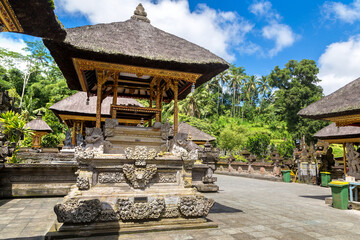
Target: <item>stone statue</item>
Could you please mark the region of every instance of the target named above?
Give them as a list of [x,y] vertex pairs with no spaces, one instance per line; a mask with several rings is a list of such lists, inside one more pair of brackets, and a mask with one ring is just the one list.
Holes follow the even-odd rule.
[[62,147],[66,149],[70,148],[73,148],[71,134],[69,130],[68,129],[65,133],[64,147]]
[[79,132],[76,136],[76,145],[78,146],[85,147],[85,144],[84,139],[81,133]]
[[332,166],[336,165],[335,164],[334,156],[333,154],[333,150],[330,146],[326,151],[326,154],[321,156],[321,162],[320,171],[331,171]]
[[170,142],[170,146],[169,151],[175,155],[181,156],[184,160],[197,160],[199,159],[198,152],[198,145],[191,141],[187,141],[188,135],[184,133],[177,133],[174,137]]
[[137,127],[145,127],[144,124],[144,120],[142,117],[141,120],[140,124],[137,124]]
[[348,174],[356,178],[360,178],[360,170],[359,155],[360,155],[355,149],[353,143],[346,143],[346,155],[348,162],[349,170]]
[[98,148],[103,145],[104,138],[102,132],[103,131],[99,128],[87,128],[85,129],[86,135],[85,140],[86,146],[85,146],[88,150],[88,148],[92,149],[94,148]]

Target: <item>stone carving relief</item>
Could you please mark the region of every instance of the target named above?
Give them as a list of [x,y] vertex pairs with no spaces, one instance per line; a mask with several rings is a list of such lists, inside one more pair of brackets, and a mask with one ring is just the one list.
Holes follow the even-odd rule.
[[58,222],[63,223],[87,223],[94,222],[97,218],[101,210],[101,205],[99,199],[85,200],[78,200],[74,199],[66,202],[62,204],[55,205],[54,210],[57,216]]
[[176,173],[158,173],[158,182],[161,183],[175,183],[177,182]]
[[206,183],[213,183],[217,181],[217,178],[215,177],[213,177],[213,169],[210,167],[209,167],[206,172],[206,174],[202,179],[203,182]]
[[74,173],[77,175],[78,175],[76,185],[77,186],[79,190],[88,190],[90,187],[90,180],[91,182],[93,172],[85,169],[80,169]]
[[168,206],[167,204],[164,212],[162,216],[166,218],[175,218],[180,216],[179,208],[177,204],[168,204]]
[[144,160],[149,159],[153,159],[156,157],[157,153],[155,149],[153,148],[149,148],[145,146],[135,146],[135,150],[131,147],[127,147],[125,150],[125,154],[128,160],[129,159]]
[[107,138],[108,137],[114,136],[114,131],[115,127],[119,124],[117,119],[106,119],[105,122],[105,130],[104,134]]
[[182,216],[187,217],[203,217],[207,215],[214,203],[214,201],[210,199],[206,199],[201,196],[186,196],[184,197],[180,197],[180,201],[176,204],[169,204],[165,205],[165,199],[161,197],[155,198],[149,201],[141,202],[135,202],[128,198],[119,198],[116,202],[114,207],[111,207],[108,203],[99,201],[99,199],[82,200],[76,199],[72,199],[60,204],[55,205],[54,210],[57,216],[58,222],[63,223],[86,223],[104,221],[116,221],[121,220],[125,221],[134,220],[146,220],[163,218],[174,218]]
[[98,182],[101,183],[120,183],[125,181],[124,174],[119,172],[100,172],[98,176]]
[[87,178],[81,177],[77,177],[77,179],[76,186],[77,186],[79,190],[88,190],[90,187],[89,180]]
[[174,137],[170,142],[170,146],[169,151],[173,154],[179,156],[181,156],[183,160],[197,160],[199,159],[198,148],[199,148],[195,143],[190,140],[187,140],[188,135],[183,133],[177,133]]
[[163,198],[156,198],[154,199],[150,202],[144,202],[134,203],[130,201],[130,200],[126,198],[127,199],[118,199],[116,206],[117,211],[121,220],[132,220],[151,219],[155,219],[159,218],[161,214],[165,207],[165,202]]
[[75,152],[74,157],[75,155],[75,160],[79,162],[84,164],[88,162],[88,160],[93,159],[94,157],[94,151],[93,151],[90,149],[85,149],[80,146],[76,146],[78,147],[75,147]]
[[179,205],[180,213],[186,217],[202,217],[207,216],[210,210],[214,203],[214,200],[210,199],[207,199],[203,197],[197,196],[185,196],[187,197],[182,197],[181,196]]
[[125,175],[127,180],[130,182],[133,187],[137,189],[140,188],[145,188],[145,187],[157,172],[157,168],[155,164],[149,164],[145,167],[135,167],[134,165],[128,164],[124,164],[123,167],[123,171]]
[[85,139],[86,147],[85,145],[86,150],[91,149],[94,153],[95,154],[102,154],[104,151],[104,147],[103,145],[104,139],[102,131],[100,128],[85,128],[86,135]]
[[346,143],[346,157],[348,161],[349,170],[348,174],[351,176],[358,178],[360,177],[360,170],[359,155],[360,155],[355,149],[353,143]]

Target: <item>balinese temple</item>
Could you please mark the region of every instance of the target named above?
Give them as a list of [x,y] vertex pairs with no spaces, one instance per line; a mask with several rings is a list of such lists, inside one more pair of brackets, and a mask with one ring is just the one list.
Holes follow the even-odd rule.
[[42,120],[42,115],[40,114],[38,114],[36,119],[33,120],[29,122],[25,125],[25,129],[27,128],[33,131],[32,142],[32,148],[41,148],[41,138],[47,134],[52,132],[52,130],[46,122]]
[[107,96],[112,95],[114,100],[110,107],[112,118],[118,118],[124,107],[115,103],[115,98],[120,97],[146,99],[150,100],[150,107],[144,108],[133,107],[133,110],[139,113],[152,113],[156,115],[155,122],[161,122],[161,115],[162,103],[174,100],[175,111],[174,118],[175,132],[178,132],[178,110],[177,106],[178,100],[184,99],[190,92],[192,85],[199,86],[229,67],[227,62],[203,48],[176,36],[163,31],[151,25],[142,7],[138,8],[130,20],[106,24],[100,24],[67,29],[67,35],[63,42],[44,39],[44,43],[49,50],[65,77],[70,89],[87,92],[88,96],[92,94],[97,94],[97,119],[96,126],[101,127],[101,103]]
[[53,0],[33,0],[29,1],[9,0],[0,0],[0,32],[12,32],[21,33],[44,38],[57,40],[61,41],[65,38],[66,32],[62,25],[58,20],[54,12],[54,4]]
[[[95,128],[86,128],[85,147],[75,147],[75,157],[79,165],[76,183],[62,202],[53,207],[58,219],[47,234],[48,238],[81,236],[84,232],[87,236],[99,234],[117,234],[122,232],[151,231],[216,227],[216,223],[209,221],[205,218],[214,204],[214,200],[208,199],[193,187],[192,171],[196,161],[201,160],[207,164],[200,179],[205,184],[213,184],[217,179],[212,176],[218,154],[209,146],[201,149],[184,134],[178,134],[178,101],[185,98],[191,90],[206,82],[229,67],[228,63],[204,48],[152,26],[143,7],[140,3],[130,20],[68,29],[66,37],[63,41],[44,39],[44,43],[51,53],[67,81],[69,89],[84,91],[90,100],[91,95],[96,94],[96,115]],[[129,112],[133,115],[153,114],[156,121],[149,121],[148,126],[128,126],[119,124],[119,119],[124,117],[124,112]],[[174,101],[174,137],[170,138],[170,123],[161,123],[162,102]],[[127,106],[119,104],[118,97],[149,100],[149,107]],[[109,95],[112,100],[108,105],[108,117],[102,125],[103,103]]]
[[[298,112],[298,114],[302,117],[318,120],[324,120],[333,122],[336,125],[330,125],[329,129],[325,129],[321,134],[326,135],[328,131],[336,132],[334,128],[339,127],[352,126],[352,128],[342,128],[342,130],[337,130],[339,133],[341,131],[346,136],[333,136],[336,138],[342,138],[347,137],[348,139],[343,145],[344,159],[346,159],[344,166],[344,173],[360,179],[360,169],[359,154],[356,152],[353,144],[358,136],[355,135],[360,131],[356,129],[360,126],[360,106],[358,103],[360,99],[360,78],[358,78],[338,90],[314,103],[311,104]],[[350,166],[348,174],[346,171],[346,165]],[[350,138],[354,138],[350,142]]]
[[211,142],[216,140],[216,138],[206,133],[195,127],[190,125],[187,123],[183,121],[182,123],[181,121],[178,127],[178,132],[181,133],[188,134],[188,138],[189,138],[195,143],[199,145],[203,145],[207,142]]

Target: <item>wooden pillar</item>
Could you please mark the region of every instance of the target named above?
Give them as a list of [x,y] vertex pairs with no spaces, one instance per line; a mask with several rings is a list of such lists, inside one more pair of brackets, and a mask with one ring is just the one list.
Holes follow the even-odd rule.
[[102,71],[97,71],[97,98],[96,115],[96,128],[101,128],[101,112],[102,94],[102,88],[104,80],[104,75]]
[[178,134],[178,80],[174,80],[174,137],[177,132]]
[[83,136],[84,135],[83,132],[84,121],[83,120],[81,121],[80,132]]
[[[160,110],[162,110],[163,96],[163,92],[161,92],[160,97]],[[159,122],[163,121],[162,120],[162,112],[160,112],[159,115]]]
[[345,176],[347,176],[346,165],[346,150],[345,143],[343,143],[343,154],[344,168],[344,172]]
[[73,122],[72,137],[72,145],[75,146],[76,146],[76,122]]
[[[149,107],[152,108],[153,106],[153,87],[154,86],[150,85],[150,94]],[[150,117],[148,126],[151,127],[152,125],[152,117],[151,119]]]
[[[113,105],[117,105],[117,101],[118,87],[118,74],[120,73],[115,73],[114,79],[113,92]],[[114,108],[111,113],[113,119],[117,118],[116,117],[116,111]]]
[[[157,83],[156,98],[156,108],[159,109],[160,107],[160,79]],[[160,113],[157,112],[156,115],[156,122],[160,122]]]

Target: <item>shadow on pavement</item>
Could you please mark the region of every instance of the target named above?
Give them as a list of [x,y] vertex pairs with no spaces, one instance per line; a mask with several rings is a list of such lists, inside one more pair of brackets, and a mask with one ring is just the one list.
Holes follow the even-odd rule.
[[242,210],[226,206],[219,203],[215,202],[213,206],[210,211],[210,213],[230,213],[243,212]]
[[13,199],[4,199],[0,200],[0,206],[1,206],[11,201]]
[[325,198],[330,197],[332,197],[332,195],[301,195],[298,197],[309,198],[321,200],[325,200]]

